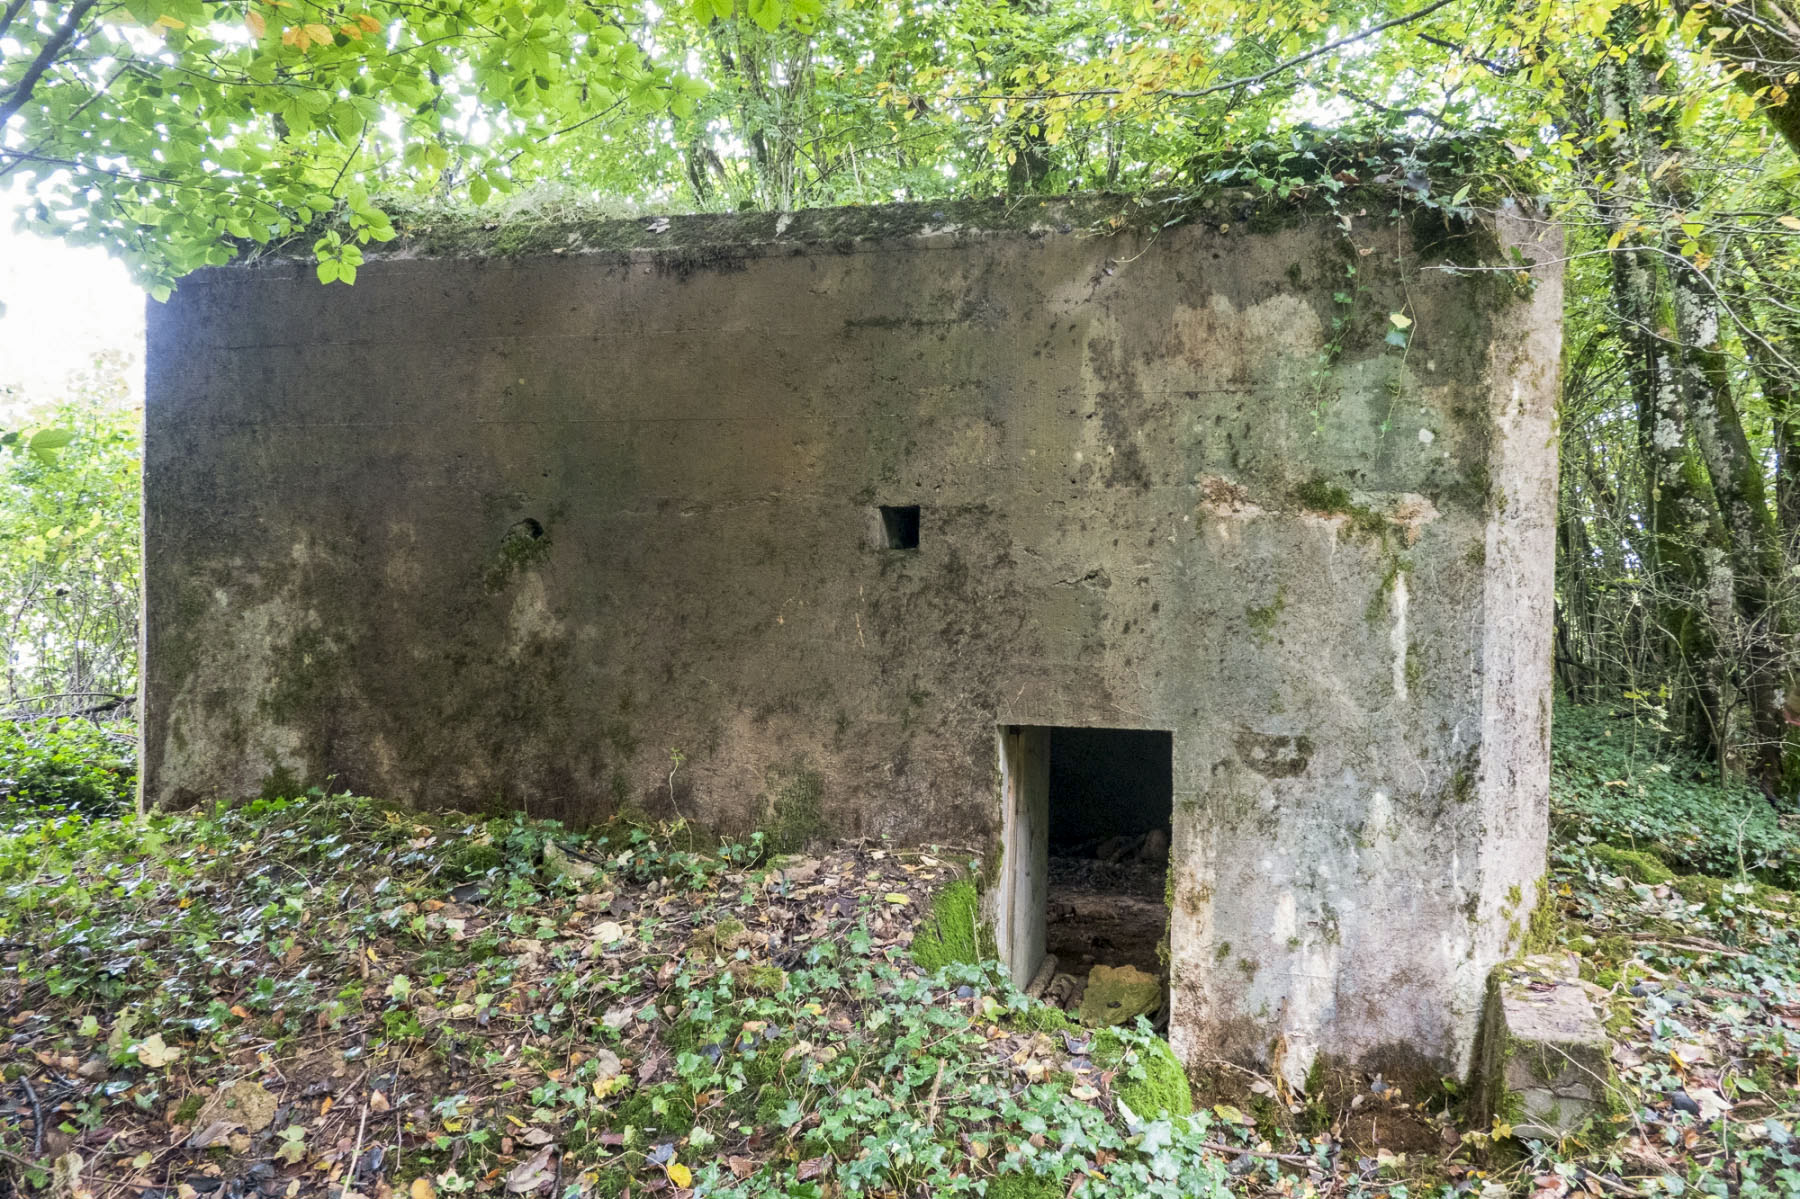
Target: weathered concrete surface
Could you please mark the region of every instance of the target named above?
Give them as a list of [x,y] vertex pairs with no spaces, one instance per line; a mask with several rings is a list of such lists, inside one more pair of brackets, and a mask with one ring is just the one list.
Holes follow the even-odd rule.
[[1485,1126],[1497,1118],[1510,1124],[1516,1137],[1555,1140],[1605,1110],[1606,1089],[1613,1079],[1608,1039],[1571,959],[1558,955],[1539,955],[1501,964],[1494,972],[1480,1039],[1481,1060],[1476,1075],[1475,1105],[1478,1122]]
[[[1559,275],[1546,268],[1522,297],[1506,274],[1454,275],[1427,268],[1492,242],[1360,217],[1348,235],[1329,217],[1253,234],[1226,209],[1147,235],[1099,236],[1053,206],[804,214],[744,245],[720,244],[730,218],[612,227],[603,254],[371,260],[352,289],[319,287],[302,263],[203,271],[149,314],[145,794],[170,804],[314,781],[389,796],[592,821],[626,805],[741,830],[755,825],[1001,847],[996,736],[1005,727],[1075,725],[1169,729],[1174,733],[1173,1044],[1187,1059],[1279,1057],[1298,1074],[1320,1048],[1390,1070],[1466,1068],[1489,966],[1506,956],[1530,905],[1544,841]],[[920,505],[919,548],[881,549],[876,505]],[[1394,311],[1414,320],[1406,349],[1385,343]],[[1509,219],[1504,239],[1540,236]]]

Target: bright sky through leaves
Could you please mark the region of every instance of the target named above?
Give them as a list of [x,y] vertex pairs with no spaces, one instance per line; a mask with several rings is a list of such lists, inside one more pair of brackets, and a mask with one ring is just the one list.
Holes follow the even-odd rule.
[[[15,387],[29,400],[47,399],[61,390],[70,371],[86,367],[96,352],[119,349],[142,361],[144,294],[131,281],[125,267],[96,248],[79,248],[13,231],[13,197],[0,192],[0,331],[0,388]],[[16,400],[0,395],[0,428],[12,413]],[[135,399],[141,391],[141,377],[134,370],[130,378]]]

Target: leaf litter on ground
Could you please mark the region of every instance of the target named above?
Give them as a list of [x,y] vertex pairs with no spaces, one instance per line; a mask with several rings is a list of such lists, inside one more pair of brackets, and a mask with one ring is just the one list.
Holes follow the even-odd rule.
[[[1800,1156],[1793,1142],[1800,1027],[1790,896],[1761,886],[1716,884],[1703,896],[1610,876],[1579,843],[1557,849],[1550,891],[1562,944],[1575,952],[1615,1039],[1615,1115],[1555,1146],[1454,1126],[1452,1095],[1404,1096],[1376,1076],[1334,1107],[1280,1079],[1220,1063],[1245,1085],[1187,1119],[1148,1119],[1118,1102],[1118,1086],[1142,1075],[1147,1029],[1124,1031],[1125,1061],[1097,1067],[1093,1038],[1017,992],[991,964],[920,971],[907,947],[935,892],[964,873],[968,854],[857,843],[766,862],[757,844],[685,849],[686,829],[614,827],[582,835],[541,822],[427,814],[341,796],[180,815],[29,822],[0,842],[0,950],[10,968],[0,987],[8,1034],[0,1155],[9,1184],[31,1193],[152,1199],[487,1195],[928,1195],[1465,1195],[1800,1194]],[[1401,1152],[1360,1137],[1405,1113],[1425,1136]]]

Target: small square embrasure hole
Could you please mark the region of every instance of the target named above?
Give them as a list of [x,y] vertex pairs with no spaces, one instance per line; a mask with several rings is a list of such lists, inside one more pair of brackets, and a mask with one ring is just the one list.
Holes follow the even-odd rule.
[[916,505],[903,506],[879,506],[881,544],[883,548],[898,550],[915,550],[919,547],[920,527],[920,507]]

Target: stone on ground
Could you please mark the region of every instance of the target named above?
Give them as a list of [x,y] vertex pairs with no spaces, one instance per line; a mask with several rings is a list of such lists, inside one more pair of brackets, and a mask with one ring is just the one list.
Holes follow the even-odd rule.
[[1151,1016],[1163,1005],[1163,988],[1159,978],[1130,965],[1115,967],[1102,965],[1093,968],[1079,1010],[1080,1022],[1089,1026],[1113,1026],[1131,1023],[1138,1015]]
[[1496,1119],[1511,1126],[1515,1137],[1557,1140],[1603,1110],[1606,1090],[1612,1079],[1608,1039],[1571,959],[1562,955],[1537,955],[1501,964],[1490,978],[1489,998],[1482,1028],[1476,1099],[1476,1114],[1485,1123]]

